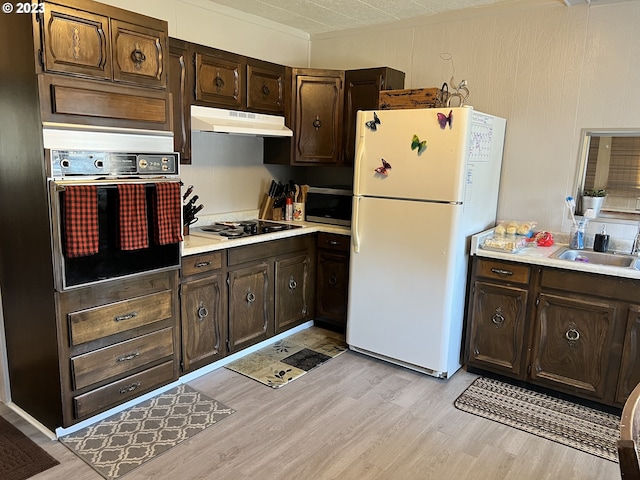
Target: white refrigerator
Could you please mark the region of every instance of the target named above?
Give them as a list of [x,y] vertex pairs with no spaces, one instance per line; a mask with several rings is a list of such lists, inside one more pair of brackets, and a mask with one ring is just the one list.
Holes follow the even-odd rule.
[[357,115],[356,151],[346,340],[350,349],[441,378],[448,378],[461,367],[461,350],[469,243],[470,236],[495,224],[506,120],[501,118],[475,111],[471,107],[425,109],[360,111]]

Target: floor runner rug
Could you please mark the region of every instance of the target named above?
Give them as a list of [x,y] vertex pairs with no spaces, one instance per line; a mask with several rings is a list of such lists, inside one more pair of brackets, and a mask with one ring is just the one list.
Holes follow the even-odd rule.
[[272,388],[280,388],[305,374],[329,360],[345,352],[348,348],[343,335],[316,327],[310,327],[227,364],[225,367],[255,380]]
[[59,438],[60,441],[106,479],[116,479],[154,458],[233,413],[232,409],[184,384],[177,387],[69,435]]
[[0,416],[0,478],[4,480],[24,480],[59,464],[60,463],[39,446],[31,440],[17,428],[4,418]]
[[618,461],[617,450],[620,416],[603,412],[564,400],[488,378],[479,377],[453,402],[456,408],[536,435],[614,462]]

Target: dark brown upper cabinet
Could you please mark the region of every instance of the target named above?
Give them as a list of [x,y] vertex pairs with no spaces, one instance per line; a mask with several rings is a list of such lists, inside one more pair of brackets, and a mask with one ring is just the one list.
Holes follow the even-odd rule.
[[180,162],[184,164],[191,164],[191,122],[190,118],[191,92],[190,86],[194,80],[191,79],[192,71],[188,66],[189,58],[189,44],[179,39],[169,38],[169,57],[168,61],[169,79],[168,84],[172,99],[174,144],[174,150],[180,153]]
[[327,165],[334,166],[341,165],[344,71],[334,70],[302,68],[291,68],[290,72],[291,80],[291,113],[287,120],[287,124],[294,132],[293,138],[266,138],[264,146],[264,162],[269,163],[302,166]]
[[244,109],[245,101],[244,85],[245,81],[244,71],[245,67],[245,61],[241,56],[215,49],[193,45],[195,72],[195,104],[240,110]]
[[373,110],[378,108],[379,93],[384,90],[404,89],[405,73],[388,67],[346,70],[345,75],[344,110],[343,148],[343,165],[353,165],[355,154],[355,143],[356,115],[358,110]]
[[257,112],[279,115],[285,115],[285,109],[286,81],[285,77],[286,71],[286,67],[254,59],[248,58],[246,67],[247,79],[247,110]]
[[33,37],[40,95],[42,121],[98,126],[171,131],[172,121],[170,96],[167,90],[168,26],[167,22],[88,0],[66,0],[63,5],[53,2],[45,2],[44,13],[33,16]]
[[168,48],[167,23],[163,21],[121,10],[92,2],[69,1],[62,5],[46,2],[44,13],[35,20],[39,23],[41,41],[40,52],[43,71],[49,73],[61,73],[155,88],[166,88],[167,76],[164,61]]

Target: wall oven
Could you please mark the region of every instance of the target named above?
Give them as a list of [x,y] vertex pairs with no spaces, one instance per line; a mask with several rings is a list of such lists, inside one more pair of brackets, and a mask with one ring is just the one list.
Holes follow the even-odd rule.
[[[161,136],[155,143],[146,135],[117,134],[113,133],[75,132],[70,139],[67,132],[53,134],[54,142],[45,133],[45,148],[48,170],[48,181],[56,289],[62,291],[134,275],[179,268],[180,264],[181,219],[182,203],[178,173],[179,155],[172,152],[172,146]],[[72,145],[65,148],[60,145]]]

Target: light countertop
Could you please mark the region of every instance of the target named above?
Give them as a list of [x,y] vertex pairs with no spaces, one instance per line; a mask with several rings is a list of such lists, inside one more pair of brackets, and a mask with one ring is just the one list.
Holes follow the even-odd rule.
[[[640,279],[640,270],[615,266],[603,265],[558,259],[549,257],[562,248],[567,247],[567,243],[556,243],[550,247],[526,247],[515,253],[502,252],[483,249],[481,246],[485,238],[493,236],[493,228],[472,236],[470,254],[483,257],[530,264],[598,274],[625,278]],[[590,251],[590,249],[585,249],[585,251]],[[561,238],[562,234],[557,236]]]
[[334,233],[346,235],[350,235],[350,228],[346,227],[319,223],[294,221],[290,222],[283,221],[278,223],[295,225],[302,227],[288,230],[282,230],[270,233],[231,239],[221,239],[205,233],[193,232],[189,235],[185,236],[182,245],[182,256],[206,253],[212,251],[259,243],[267,241],[320,232]]

